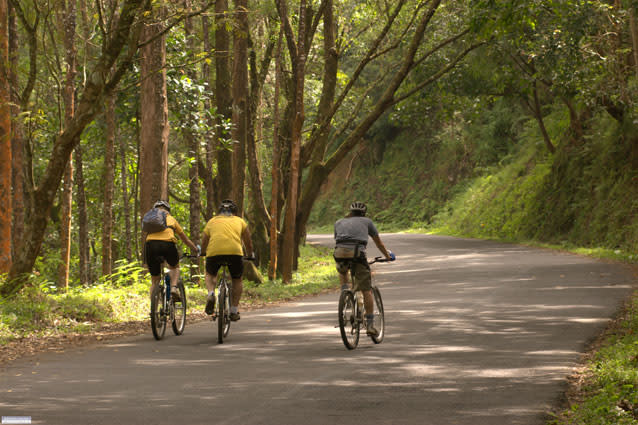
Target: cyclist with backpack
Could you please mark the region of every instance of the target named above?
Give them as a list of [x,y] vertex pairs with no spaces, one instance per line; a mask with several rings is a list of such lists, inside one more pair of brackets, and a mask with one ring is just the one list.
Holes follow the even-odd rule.
[[205,280],[208,291],[208,295],[205,310],[206,314],[211,315],[215,309],[215,298],[214,291],[217,284],[217,274],[222,265],[227,264],[230,272],[232,283],[230,314],[230,321],[240,320],[238,307],[243,289],[242,277],[243,273],[243,252],[242,241],[251,257],[253,256],[253,248],[250,231],[245,220],[236,215],[237,207],[233,200],[226,199],[221,202],[218,215],[211,218],[205,226],[202,242],[202,252],[206,252],[206,267]]
[[159,199],[144,216],[142,222],[142,231],[146,233],[144,258],[151,275],[151,295],[159,283],[162,263],[166,262],[169,269],[168,273],[171,281],[171,296],[179,301],[180,294],[177,288],[179,277],[179,255],[176,244],[178,236],[190,248],[192,253],[199,255],[199,249],[185,234],[181,226],[170,213],[171,208],[168,202]]
[[337,221],[334,226],[334,238],[336,242],[334,256],[341,283],[342,289],[348,289],[348,264],[352,263],[354,270],[353,290],[361,290],[363,296],[367,322],[367,335],[378,336],[378,332],[374,325],[374,302],[372,291],[371,271],[367,260],[366,251],[369,235],[377,247],[388,260],[392,261],[396,258],[392,252],[386,249],[372,220],[365,216],[367,211],[366,204],[359,202],[353,202],[350,206],[350,212],[346,217]]

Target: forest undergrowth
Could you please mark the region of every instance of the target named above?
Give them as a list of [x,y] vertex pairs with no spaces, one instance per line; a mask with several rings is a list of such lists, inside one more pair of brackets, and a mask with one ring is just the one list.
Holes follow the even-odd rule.
[[[0,363],[10,361],[22,356],[45,350],[62,350],[65,346],[101,341],[122,336],[150,332],[149,312],[150,308],[150,278],[138,264],[121,264],[117,271],[107,279],[103,279],[89,287],[75,286],[64,292],[57,291],[54,283],[39,275],[31,275],[29,284],[16,296],[10,299],[0,298]],[[245,281],[241,308],[247,310],[336,289],[339,285],[335,270],[326,248],[308,245],[302,247],[298,270],[291,284],[283,284],[280,279],[261,283]],[[187,278],[186,288],[188,304],[188,323],[207,319],[203,312],[207,293],[203,286],[203,278],[200,284],[189,283]],[[188,271],[182,266],[182,277],[188,277]]]

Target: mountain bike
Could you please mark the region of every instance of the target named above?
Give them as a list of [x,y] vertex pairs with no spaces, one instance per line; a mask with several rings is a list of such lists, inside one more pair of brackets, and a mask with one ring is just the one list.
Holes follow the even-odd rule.
[[[216,292],[216,298],[215,309],[212,318],[213,322],[217,321],[217,339],[219,344],[223,344],[225,338],[228,336],[231,324],[230,315],[230,311],[232,295],[232,282],[227,262],[223,263],[220,269],[220,277],[215,290]],[[253,261],[255,257],[243,257],[244,260]]]
[[[185,287],[182,278],[178,280],[177,287],[180,295],[178,300],[171,296],[171,286],[169,274],[164,272],[164,267],[161,267],[160,283],[153,291],[151,295],[151,326],[154,338],[159,341],[164,337],[168,321],[170,323],[175,335],[181,335],[185,329],[187,308],[187,303]],[[198,259],[198,256],[184,255],[179,259],[188,258],[191,260]]]
[[[361,327],[365,329],[367,324],[363,299],[363,294],[360,290],[344,289],[340,295],[338,307],[339,323],[340,332],[344,345],[351,350],[357,347],[359,340]],[[373,283],[372,292],[375,306],[374,321],[376,327],[378,331],[378,335],[370,335],[370,337],[375,344],[380,344],[383,340],[385,332],[384,309],[380,291]],[[354,282],[354,261],[348,261],[348,268],[351,278],[351,282]],[[376,257],[373,261],[368,262],[369,265],[379,262],[385,262],[392,261],[381,257]]]

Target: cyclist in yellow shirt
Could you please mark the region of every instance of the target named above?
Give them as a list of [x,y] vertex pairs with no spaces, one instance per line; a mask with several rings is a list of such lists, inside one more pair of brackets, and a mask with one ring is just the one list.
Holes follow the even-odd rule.
[[177,289],[177,285],[179,278],[179,254],[176,246],[177,240],[177,236],[187,245],[188,245],[193,253],[199,253],[199,249],[185,234],[181,226],[170,213],[170,206],[168,202],[160,200],[154,204],[153,208],[159,208],[167,212],[166,219],[166,227],[163,231],[147,234],[145,240],[145,261],[151,275],[151,295],[155,287],[159,284],[162,261],[166,261],[169,271],[168,273],[171,281],[171,296],[175,296],[177,300],[180,295]]
[[214,292],[217,282],[217,274],[222,264],[228,264],[232,282],[232,292],[230,314],[231,321],[236,321],[240,319],[238,308],[243,289],[242,277],[243,273],[243,252],[242,241],[251,257],[253,256],[253,248],[250,231],[245,220],[237,216],[237,205],[231,200],[227,199],[222,201],[219,210],[219,215],[215,216],[209,220],[205,227],[202,242],[202,252],[206,252],[206,269],[205,280],[208,291],[208,295],[205,310],[206,314],[213,314],[215,306]]

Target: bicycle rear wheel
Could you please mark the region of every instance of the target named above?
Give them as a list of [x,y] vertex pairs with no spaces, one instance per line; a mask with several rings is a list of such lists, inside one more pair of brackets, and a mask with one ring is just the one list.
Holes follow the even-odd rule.
[[338,306],[339,322],[339,326],[342,339],[345,346],[351,350],[356,348],[358,344],[360,332],[360,323],[357,317],[358,310],[354,296],[352,291],[348,290],[343,290],[341,293]]
[[175,301],[171,296],[172,314],[173,312],[172,324],[172,328],[175,335],[182,335],[185,328],[186,320],[187,303],[186,296],[185,288],[181,279],[180,279],[177,286],[180,294],[180,301]]
[[373,287],[372,289],[375,307],[374,324],[378,332],[377,336],[369,335],[375,344],[379,344],[383,341],[385,330],[384,313],[384,309],[382,300],[380,292],[377,287]]
[[151,324],[153,335],[156,340],[160,340],[164,337],[166,328],[166,312],[164,306],[165,302],[165,291],[163,283],[160,283],[153,291],[151,297]]
[[223,279],[219,286],[219,292],[217,306],[218,310],[217,314],[218,330],[218,343],[223,343],[224,338],[228,336],[230,325],[229,311],[230,307],[230,295],[228,290],[227,292],[227,284]]

